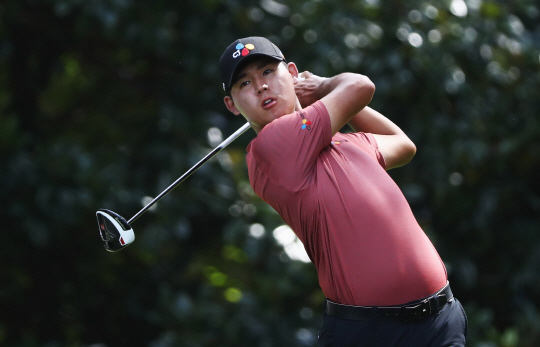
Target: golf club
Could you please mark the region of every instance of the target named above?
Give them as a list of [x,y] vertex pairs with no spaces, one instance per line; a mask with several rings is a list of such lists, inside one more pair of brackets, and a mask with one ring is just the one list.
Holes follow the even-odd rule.
[[99,209],[96,213],[100,234],[106,250],[112,252],[119,251],[133,242],[135,238],[134,232],[130,224],[134,221],[168,193],[181,183],[194,172],[238,137],[250,128],[250,124],[246,123],[242,127],[232,134],[174,182],[167,188],[127,221],[120,215],[110,210],[104,209]]

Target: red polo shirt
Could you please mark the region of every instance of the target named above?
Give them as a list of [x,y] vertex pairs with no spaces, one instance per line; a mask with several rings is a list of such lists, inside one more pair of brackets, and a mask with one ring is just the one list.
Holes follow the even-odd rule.
[[418,224],[402,192],[385,170],[385,163],[372,134],[364,133],[343,134],[339,133],[332,137],[329,115],[323,103],[319,101],[305,109],[280,118],[265,126],[248,147],[247,161],[251,185],[256,193],[276,210],[302,241],[310,258],[316,267],[320,285],[325,295],[331,300],[342,304],[372,306],[399,305],[425,297],[439,290],[446,284],[447,278],[445,267],[433,245]]

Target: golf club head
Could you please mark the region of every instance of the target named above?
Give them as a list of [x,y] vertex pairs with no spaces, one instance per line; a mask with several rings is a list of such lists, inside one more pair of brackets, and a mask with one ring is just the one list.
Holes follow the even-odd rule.
[[133,242],[135,238],[133,230],[131,227],[123,217],[112,211],[104,209],[99,209],[96,213],[99,229],[101,237],[104,242],[104,246],[107,251],[112,252],[119,251]]

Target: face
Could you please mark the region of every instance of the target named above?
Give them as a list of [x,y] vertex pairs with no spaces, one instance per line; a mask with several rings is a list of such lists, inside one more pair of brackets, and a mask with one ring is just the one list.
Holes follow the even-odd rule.
[[282,116],[293,112],[300,107],[294,88],[295,79],[298,77],[298,71],[294,63],[289,63],[286,65],[277,60],[267,57],[264,57],[255,59],[238,72],[236,79],[230,91],[231,97],[227,96],[224,100],[229,110],[237,115],[242,114],[251,124],[254,130],[258,133],[265,125]]

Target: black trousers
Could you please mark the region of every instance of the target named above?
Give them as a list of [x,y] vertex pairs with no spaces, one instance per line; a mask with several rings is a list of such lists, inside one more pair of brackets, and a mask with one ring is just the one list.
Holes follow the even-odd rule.
[[467,319],[464,309],[458,300],[454,298],[437,314],[425,318],[421,320],[409,322],[391,321],[360,321],[341,319],[329,316],[325,312],[322,327],[319,333],[318,347],[325,347],[455,347],[465,346],[467,330]]

